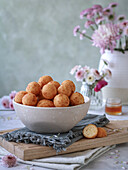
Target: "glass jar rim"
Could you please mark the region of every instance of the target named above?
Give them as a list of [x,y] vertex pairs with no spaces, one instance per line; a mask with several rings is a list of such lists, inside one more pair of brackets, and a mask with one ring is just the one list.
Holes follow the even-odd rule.
[[106,104],[110,104],[115,105],[121,104],[121,99],[117,97],[113,98],[111,97],[106,99]]

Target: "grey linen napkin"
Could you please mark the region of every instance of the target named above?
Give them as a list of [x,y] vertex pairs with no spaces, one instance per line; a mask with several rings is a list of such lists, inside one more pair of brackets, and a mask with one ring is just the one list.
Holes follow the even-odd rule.
[[74,127],[68,132],[59,134],[41,134],[31,131],[25,127],[12,132],[6,133],[0,136],[3,136],[1,137],[8,141],[11,141],[19,143],[20,142],[37,144],[45,146],[50,146],[54,148],[57,152],[60,152],[62,150],[66,150],[66,148],[83,137],[82,131],[85,126],[89,124],[94,124],[98,127],[100,127],[104,126],[109,123],[109,121],[106,117],[105,115],[97,115],[87,114],[84,119],[83,119]]

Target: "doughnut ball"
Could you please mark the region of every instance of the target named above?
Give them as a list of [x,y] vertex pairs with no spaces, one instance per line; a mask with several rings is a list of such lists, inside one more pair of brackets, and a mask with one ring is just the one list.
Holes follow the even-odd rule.
[[42,92],[41,90],[38,96],[37,95],[38,101],[44,99]]
[[56,96],[57,92],[57,91],[56,87],[52,84],[47,84],[43,86],[42,91],[43,97],[46,99],[52,99]]
[[26,93],[28,94],[24,95],[24,98],[23,96],[22,101],[23,105],[34,106],[37,104],[37,98],[35,94],[31,93]]
[[59,82],[55,81],[51,81],[47,84],[53,84],[56,88],[57,90],[60,85]]
[[14,100],[16,100],[14,101],[20,104],[22,104],[22,100],[23,96],[27,94],[27,92],[25,91],[19,91],[16,95]]
[[98,132],[97,137],[102,138],[102,137],[106,137],[107,135],[107,133],[105,129],[101,127],[98,127]]
[[72,83],[74,82],[70,80],[66,80],[62,82],[62,85],[66,84],[70,86],[71,86],[72,92],[73,93],[74,92],[76,88],[74,83]]
[[79,105],[84,103],[84,98],[82,94],[78,92],[73,93],[70,97],[70,105],[72,106]]
[[46,99],[42,99],[44,100],[40,100],[37,104],[37,107],[54,107],[53,101],[48,100]]
[[51,76],[49,76],[45,75],[47,76],[43,76],[39,78],[38,83],[41,87],[42,89],[43,86],[51,81],[53,81],[53,80]]
[[40,85],[36,82],[30,82],[27,87],[26,90],[28,93],[32,93],[36,95],[40,95],[39,94],[41,90],[41,89]]
[[72,92],[71,86],[67,85],[69,84],[64,84],[60,86],[59,85],[58,92],[60,94],[64,94],[68,96],[70,96]]
[[70,102],[68,96],[64,94],[59,94],[57,95],[56,95],[53,101],[55,106],[58,107],[68,107]]

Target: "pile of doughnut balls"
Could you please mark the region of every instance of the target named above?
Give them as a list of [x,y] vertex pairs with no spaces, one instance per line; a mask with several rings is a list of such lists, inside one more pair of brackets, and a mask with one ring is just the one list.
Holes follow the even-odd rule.
[[65,107],[79,105],[84,103],[84,99],[83,95],[78,92],[75,92],[76,87],[72,80],[64,80],[60,86],[59,82],[53,80],[51,76],[46,75],[39,78],[38,82],[31,82],[27,85],[26,90],[27,91],[20,91],[16,94],[15,98],[15,102],[19,103],[20,104],[31,106],[42,107]]

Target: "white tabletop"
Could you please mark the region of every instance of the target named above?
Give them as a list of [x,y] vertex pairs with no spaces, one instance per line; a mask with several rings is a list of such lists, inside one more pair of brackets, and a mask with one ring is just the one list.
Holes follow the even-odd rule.
[[[80,169],[82,170],[86,169],[87,170],[102,170],[102,169],[106,170],[110,170],[114,169],[118,170],[123,169],[128,169],[128,143],[123,144],[117,145],[118,146],[114,149],[110,151],[109,151],[103,155],[87,165]],[[5,111],[7,110],[1,111],[0,109],[0,130],[4,130],[9,129],[19,128],[24,126],[17,116],[15,112],[13,111]],[[107,118],[110,120],[128,120],[128,107],[124,105],[123,110],[123,114],[120,116],[113,116],[107,115]],[[10,169],[18,170],[21,169],[30,169],[31,166],[26,165],[22,164],[19,164],[19,166],[11,168]],[[102,109],[94,111],[95,110],[89,110],[89,113],[94,114],[98,114],[100,115],[105,114],[104,107]],[[34,165],[34,170],[43,170],[47,168],[35,167]],[[2,167],[0,164],[0,170],[6,170],[9,168]],[[0,108],[1,109],[3,109],[1,105]]]

